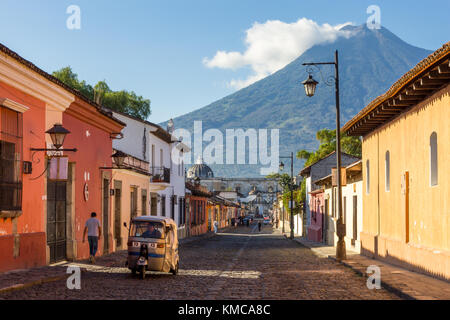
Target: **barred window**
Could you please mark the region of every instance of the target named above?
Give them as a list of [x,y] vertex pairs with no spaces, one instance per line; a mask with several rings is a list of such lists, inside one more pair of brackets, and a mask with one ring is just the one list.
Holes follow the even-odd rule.
[[0,211],[20,211],[22,202],[22,180],[21,165],[22,143],[22,114],[0,105]]

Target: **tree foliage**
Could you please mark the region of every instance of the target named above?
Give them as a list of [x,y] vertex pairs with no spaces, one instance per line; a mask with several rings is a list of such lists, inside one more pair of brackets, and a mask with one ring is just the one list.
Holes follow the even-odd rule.
[[147,119],[151,113],[150,104],[150,100],[137,95],[135,92],[126,90],[116,91],[111,90],[105,81],[100,81],[93,87],[84,81],[79,81],[77,74],[73,72],[70,66],[53,72],[53,76],[72,88],[77,90],[83,95],[99,104],[116,111],[125,113],[143,120]]
[[[327,155],[336,150],[336,130],[322,129],[317,132],[316,135],[317,140],[319,140],[320,144],[318,149],[314,151],[301,150],[297,152],[297,158],[306,160],[305,167],[310,165],[318,161]],[[361,141],[358,137],[348,136],[344,133],[341,136],[341,151],[354,156],[361,157]]]
[[273,179],[277,179],[279,184],[281,187],[283,191],[283,193],[289,191],[289,186],[291,179],[290,175],[286,173],[281,173],[283,174],[277,173],[273,173],[268,175],[267,174],[266,178]]
[[[320,143],[319,148],[315,151],[299,150],[296,156],[300,159],[305,159],[306,161],[304,165],[306,167],[311,165],[323,158],[329,154],[336,150],[336,130],[322,129],[317,132],[316,135],[317,141],[318,139]],[[362,145],[361,140],[357,137],[349,136],[344,133],[341,136],[341,150],[346,153],[357,157],[361,157],[362,149]],[[306,180],[303,180],[300,186],[300,197],[303,202],[306,198]]]

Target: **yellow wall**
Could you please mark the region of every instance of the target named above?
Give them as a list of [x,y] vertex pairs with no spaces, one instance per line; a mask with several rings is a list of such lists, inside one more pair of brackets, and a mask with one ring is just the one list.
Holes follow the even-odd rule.
[[[433,273],[440,272],[433,269],[443,268],[448,277],[450,266],[448,261],[450,246],[450,208],[449,204],[450,192],[449,180],[450,156],[450,85],[373,132],[364,137],[363,142],[363,208],[363,245],[370,251],[378,251],[379,255],[390,257],[414,264],[422,264],[422,268],[431,268]],[[430,137],[433,132],[437,132],[438,158],[438,186],[430,186]],[[441,259],[445,265],[431,267],[424,265],[428,262],[419,262],[423,257],[413,250],[430,250],[432,259]],[[402,192],[402,174],[409,171],[409,225],[406,224],[406,203],[405,196]],[[390,153],[390,192],[385,191],[385,154],[388,149]],[[370,160],[370,194],[366,193],[367,172],[366,161]],[[409,229],[409,243],[406,242],[406,229]],[[379,241],[377,247],[375,237],[379,234]]]

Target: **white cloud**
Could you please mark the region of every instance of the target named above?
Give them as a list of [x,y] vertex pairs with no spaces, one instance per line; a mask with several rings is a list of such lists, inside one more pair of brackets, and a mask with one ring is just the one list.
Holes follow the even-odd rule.
[[349,37],[351,32],[339,30],[341,27],[352,23],[347,23],[333,26],[326,24],[320,25],[313,21],[305,18],[302,18],[293,23],[287,23],[277,20],[270,20],[262,24],[255,22],[251,28],[246,31],[245,44],[247,49],[243,53],[234,51],[230,52],[222,51],[218,51],[213,58],[203,58],[203,64],[210,68],[216,68],[237,70],[243,67],[250,66],[253,72],[247,79],[234,79],[229,82],[228,86],[238,89],[245,87],[279,70],[295,59],[308,49],[315,45],[328,42],[333,42],[340,36]]

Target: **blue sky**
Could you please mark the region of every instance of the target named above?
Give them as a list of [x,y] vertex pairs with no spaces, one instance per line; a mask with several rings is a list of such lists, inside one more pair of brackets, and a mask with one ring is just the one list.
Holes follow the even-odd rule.
[[[246,49],[246,33],[255,23],[264,24],[269,20],[279,20],[287,25],[294,23],[301,18],[307,18],[320,25],[327,23],[333,26],[349,22],[357,24],[365,23],[368,17],[366,10],[369,5],[378,5],[381,10],[381,24],[410,44],[432,50],[436,49],[449,40],[450,23],[448,17],[450,10],[450,0],[413,1],[337,0],[324,1],[213,0],[146,1],[62,0],[19,1],[15,0],[1,0],[0,11],[0,42],[48,72],[70,65],[80,78],[94,84],[100,80],[106,80],[113,90],[127,89],[151,99],[152,114],[149,121],[160,122],[204,106],[235,91],[235,87],[230,86],[230,80],[248,78],[254,72],[251,65],[244,65],[234,69],[207,67],[204,58],[211,60],[219,50],[244,53]],[[69,30],[66,26],[67,15],[66,10],[69,5],[78,5],[81,10],[81,30]]]

